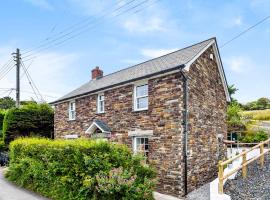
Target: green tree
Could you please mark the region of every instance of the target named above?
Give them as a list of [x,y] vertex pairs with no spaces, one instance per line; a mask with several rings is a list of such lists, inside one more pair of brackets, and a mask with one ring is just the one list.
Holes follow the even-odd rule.
[[10,97],[2,97],[4,98],[0,98],[0,109],[9,109],[15,107],[15,100],[14,100]]
[[258,109],[267,109],[268,108],[270,104],[270,100],[267,98],[263,97],[257,100],[257,105]]
[[228,86],[228,91],[232,102],[237,102],[237,100],[236,99],[232,97],[236,92],[237,91],[239,90],[234,86],[236,85],[233,84]]
[[239,90],[234,86],[236,85],[233,84],[228,86],[229,95],[232,97],[232,94],[233,96],[236,92],[237,91]]

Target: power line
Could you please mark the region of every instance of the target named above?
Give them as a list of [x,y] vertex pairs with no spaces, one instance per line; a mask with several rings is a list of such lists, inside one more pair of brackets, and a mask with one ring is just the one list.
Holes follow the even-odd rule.
[[[105,17],[113,13],[118,11],[123,8],[127,6],[137,0],[132,0],[128,2],[115,9],[111,12],[108,12],[102,15],[96,19],[94,20],[91,18],[90,17],[74,25],[71,25],[69,28],[65,29],[58,34],[54,35],[56,36],[59,35],[59,36],[55,38],[51,37],[50,41],[46,41],[46,42],[40,45],[35,48],[25,52],[22,54],[28,54],[28,53],[36,50],[49,45],[70,35],[84,29],[88,26],[101,20]],[[105,10],[102,11],[102,12],[103,13]],[[68,30],[71,29],[71,31]],[[78,27],[76,28],[73,27]],[[90,20],[92,21],[89,21]],[[79,25],[81,26],[78,26]],[[70,32],[67,32],[68,31]]]
[[[26,68],[23,62],[22,63],[22,68],[23,68],[28,80],[31,87],[37,98],[38,100],[39,98],[38,96],[39,95],[41,99],[41,101],[45,101],[42,95],[34,82]],[[36,94],[36,90],[37,92]],[[37,93],[38,93],[38,94],[37,96]]]
[[11,63],[12,63],[13,59],[11,57],[8,62],[2,66],[2,68],[0,70],[0,75],[6,73],[6,72],[9,68]]
[[0,75],[0,80],[3,78],[14,68],[15,64],[10,66],[5,70],[7,71],[5,71],[1,74]]
[[[59,39],[55,40],[54,39],[54,43],[48,46],[39,50],[34,53],[24,56],[23,58],[29,57],[38,53],[45,50],[58,46],[66,42],[67,41],[79,36],[80,35],[92,29],[97,27],[99,25],[105,22],[100,22],[102,23],[97,23],[90,27],[86,27],[80,31],[73,35],[67,38],[63,38],[63,37]],[[145,0],[141,2],[132,7],[129,8],[123,11],[112,17],[112,19],[114,19],[126,13],[135,9],[148,2],[149,2],[149,0]],[[141,10],[144,9],[150,6],[150,5],[143,7]],[[134,14],[140,11],[140,10],[136,10],[133,14]],[[55,43],[57,40],[61,40],[57,43]],[[155,3],[159,1],[161,1],[160,0],[153,2]]]
[[266,17],[261,20],[255,24],[253,25],[241,32],[231,39],[223,44],[223,45],[220,46],[220,48],[222,48],[227,45],[233,41],[237,39],[254,28],[260,24],[264,22],[270,18],[270,15]]

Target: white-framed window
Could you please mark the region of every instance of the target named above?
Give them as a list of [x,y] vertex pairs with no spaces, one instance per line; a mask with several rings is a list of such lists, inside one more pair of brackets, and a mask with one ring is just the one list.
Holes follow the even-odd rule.
[[133,137],[133,151],[135,154],[140,153],[138,154],[142,154],[147,158],[148,158],[149,152],[149,138],[147,137],[142,136],[138,137]]
[[105,98],[104,94],[98,94],[97,101],[97,113],[104,113],[105,111]]
[[145,84],[135,85],[134,88],[134,110],[136,111],[143,110],[147,110],[148,108],[148,85],[146,82]]
[[69,101],[69,120],[75,120],[76,116],[76,108],[75,101],[71,101],[70,103]]

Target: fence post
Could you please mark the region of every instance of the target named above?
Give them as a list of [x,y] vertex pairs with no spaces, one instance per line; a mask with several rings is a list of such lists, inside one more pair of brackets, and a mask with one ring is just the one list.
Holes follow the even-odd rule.
[[260,155],[261,153],[260,160],[260,166],[263,167],[264,163],[264,155],[262,155],[264,152],[264,144],[261,144],[260,147]]
[[223,194],[223,168],[222,161],[219,161],[218,168],[219,169],[218,174],[218,181],[219,179],[218,188],[218,192],[219,194]]
[[245,165],[247,161],[247,154],[245,149],[242,157],[242,177],[245,178],[247,177],[247,165]]

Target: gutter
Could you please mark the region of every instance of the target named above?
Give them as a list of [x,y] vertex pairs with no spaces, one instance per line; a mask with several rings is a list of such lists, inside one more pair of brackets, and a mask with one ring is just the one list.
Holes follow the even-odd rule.
[[183,149],[184,167],[184,181],[185,197],[188,193],[188,98],[189,94],[188,89],[188,77],[183,70],[185,66],[181,68],[180,67],[180,72],[183,77],[183,82],[184,98],[183,102],[184,104],[183,109],[184,107],[183,116],[183,120],[182,124],[184,127],[183,144],[184,142]]

